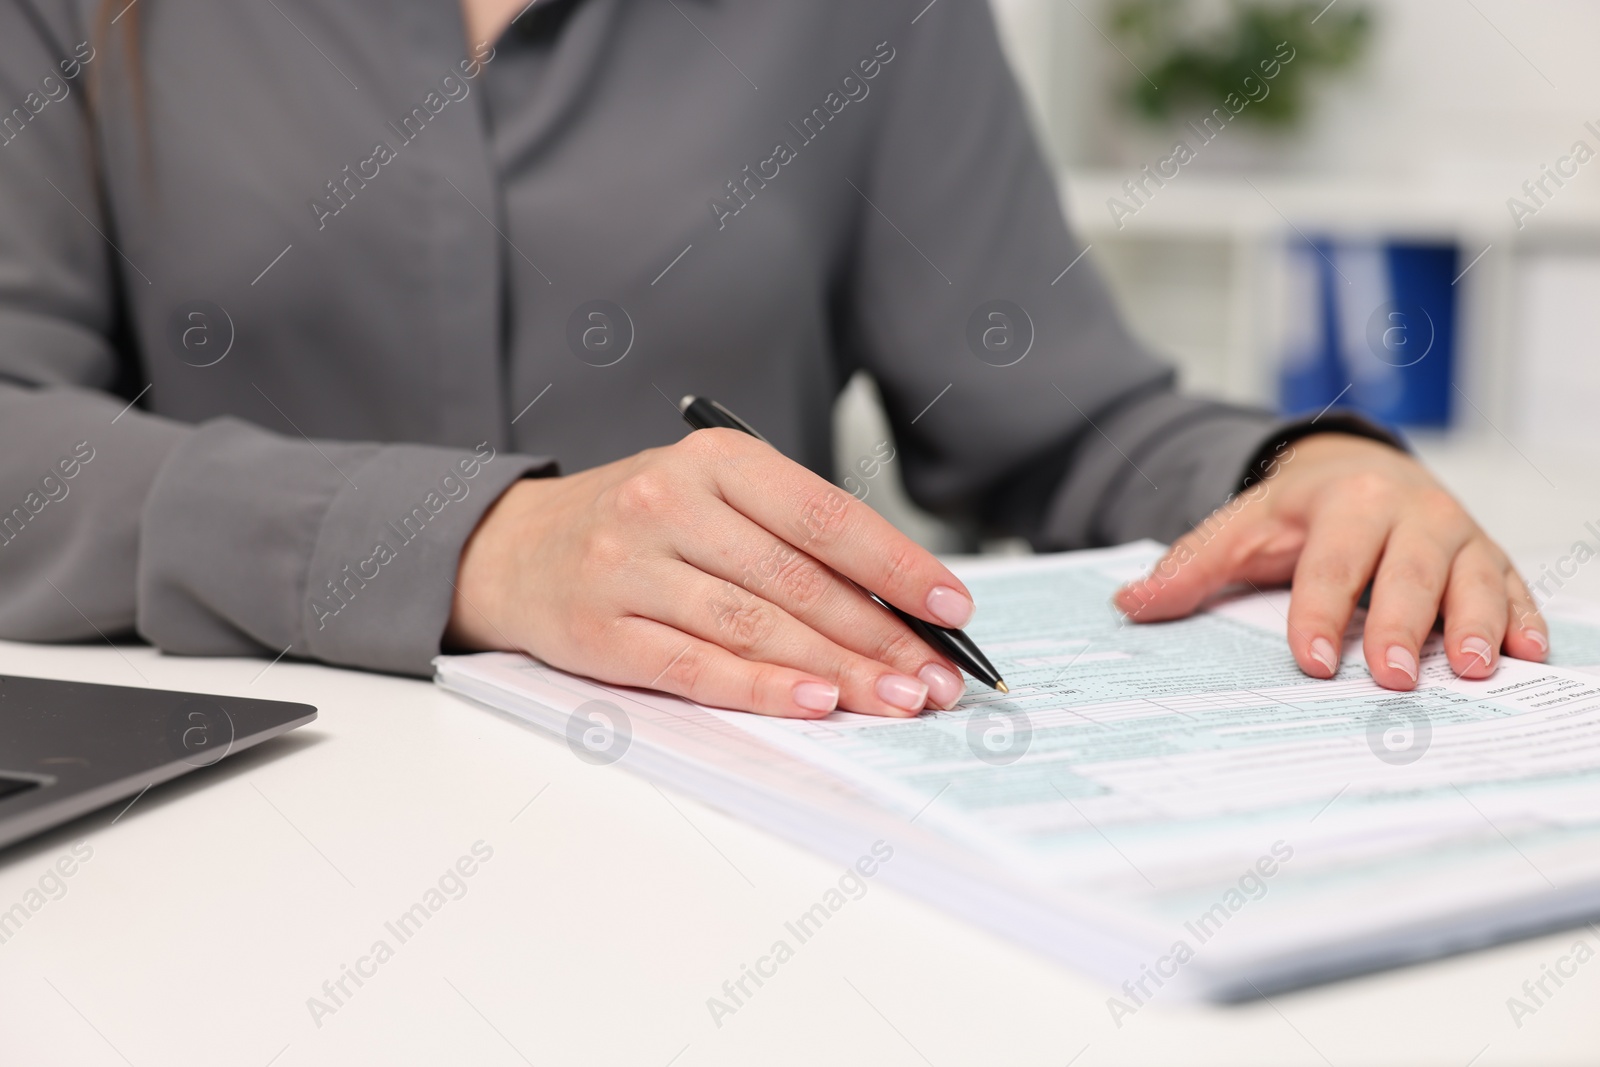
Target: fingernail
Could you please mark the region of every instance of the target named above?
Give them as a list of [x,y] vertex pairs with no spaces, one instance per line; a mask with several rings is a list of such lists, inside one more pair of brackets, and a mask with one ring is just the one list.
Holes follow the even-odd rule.
[[1386,650],[1386,665],[1393,669],[1399,670],[1406,674],[1412,682],[1416,682],[1418,678],[1418,668],[1415,656],[1405,647],[1398,645],[1392,645]]
[[1530,627],[1523,630],[1522,634],[1525,639],[1536,646],[1542,655],[1549,652],[1549,643],[1545,635],[1539,630]]
[[793,700],[796,705],[809,711],[831,712],[838,706],[839,690],[836,686],[814,681],[807,681],[796,684],[793,691]]
[[942,666],[930,663],[919,670],[918,676],[927,686],[928,692],[933,704],[942,709],[948,709],[954,706],[964,693],[965,685],[960,677]]
[[964,627],[973,615],[974,605],[970,598],[955,589],[944,586],[937,586],[929,592],[926,601],[928,611],[945,626],[955,628]]
[[1309,650],[1311,657],[1326,668],[1330,676],[1337,672],[1337,660],[1334,648],[1330,641],[1324,637],[1319,637],[1312,639]]
[[887,703],[907,711],[920,711],[925,704],[929,693],[929,687],[916,679],[907,676],[895,674],[886,674],[879,678],[875,687],[878,697]]
[[1471,636],[1461,640],[1460,647],[1462,652],[1479,657],[1485,666],[1489,666],[1492,661],[1492,649],[1486,640],[1477,636]]

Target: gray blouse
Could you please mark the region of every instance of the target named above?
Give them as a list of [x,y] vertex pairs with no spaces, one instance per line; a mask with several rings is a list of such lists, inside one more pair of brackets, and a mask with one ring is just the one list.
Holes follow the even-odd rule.
[[391,671],[426,672],[448,615],[459,548],[485,509],[513,479],[595,466],[683,436],[675,398],[704,392],[741,413],[788,455],[827,475],[831,403],[858,368],[877,379],[894,426],[898,469],[915,500],[937,512],[1054,548],[1178,533],[1224,499],[1276,425],[1270,416],[1176,395],[1171,371],[1130,340],[1093,265],[1068,230],[983,0],[540,0],[491,46],[468,47],[457,0],[284,0],[246,4],[173,0],[11,0],[0,20],[0,637],[58,641],[131,631],[172,653],[289,655]]

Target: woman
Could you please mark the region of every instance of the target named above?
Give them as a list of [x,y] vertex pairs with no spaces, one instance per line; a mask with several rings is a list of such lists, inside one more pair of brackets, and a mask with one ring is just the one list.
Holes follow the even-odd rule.
[[[0,363],[0,636],[73,640],[132,629],[166,651],[197,654],[280,654],[418,674],[444,648],[524,648],[560,667],[766,714],[815,716],[837,707],[894,716],[952,704],[962,692],[956,669],[838,578],[844,574],[927,620],[962,626],[974,608],[962,582],[860,503],[830,487],[829,409],[843,381],[863,367],[879,382],[896,434],[896,465],[917,501],[971,524],[1057,548],[1181,534],[1247,484],[1255,484],[1117,603],[1138,620],[1184,615],[1227,581],[1295,582],[1287,636],[1303,670],[1328,678],[1357,595],[1373,579],[1365,658],[1381,685],[1411,688],[1420,645],[1441,612],[1451,666],[1476,678],[1502,654],[1541,658],[1545,628],[1507,559],[1421,467],[1366,423],[1333,414],[1298,424],[1175,394],[1172,373],[1134,344],[1069,232],[981,0],[790,3],[618,0],[492,0],[218,5],[199,0],[20,0],[0,12]],[[684,436],[674,400],[685,392],[713,395],[760,427],[776,448],[721,430]]]

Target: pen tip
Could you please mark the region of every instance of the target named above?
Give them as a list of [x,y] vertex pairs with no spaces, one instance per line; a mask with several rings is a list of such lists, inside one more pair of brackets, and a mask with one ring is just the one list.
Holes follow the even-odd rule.
[[1009,693],[1009,688],[1003,680],[997,680],[994,685],[994,688],[1003,693]]
[[696,399],[694,395],[690,394],[682,397],[679,402],[680,413],[686,411],[693,403]]

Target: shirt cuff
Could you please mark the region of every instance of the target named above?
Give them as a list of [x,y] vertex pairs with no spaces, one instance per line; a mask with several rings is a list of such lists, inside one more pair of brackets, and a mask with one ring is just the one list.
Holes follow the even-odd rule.
[[1170,542],[1176,540],[1254,479],[1270,473],[1279,450],[1297,438],[1324,432],[1351,433],[1405,449],[1402,439],[1365,418],[1346,411],[1327,412],[1313,418],[1286,420],[1260,409],[1229,405],[1163,390],[1106,416],[1090,430],[1089,443],[1072,477],[1051,502],[1045,521],[1049,542],[1066,547],[1121,543],[1144,537]]
[[1144,537],[1173,541],[1223,502],[1236,488],[1241,474],[1279,420],[1259,409],[1234,407],[1161,389],[1102,415],[1087,429],[1070,475],[1051,502],[1046,517],[1047,541],[1068,548],[1121,543]]
[[1274,428],[1257,449],[1243,469],[1234,491],[1240,491],[1275,472],[1278,454],[1295,441],[1316,434],[1332,432],[1364,437],[1409,453],[1409,444],[1396,432],[1351,410],[1340,409],[1326,411],[1316,416],[1286,422]]
[[428,675],[449,617],[461,549],[485,512],[509,485],[523,477],[558,473],[552,459],[496,452],[487,442],[474,448],[295,441],[228,417],[204,423],[167,457],[145,502],[141,523],[138,575],[138,631],[168,652],[210,655],[281,654],[382,671]]

